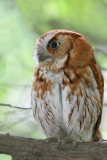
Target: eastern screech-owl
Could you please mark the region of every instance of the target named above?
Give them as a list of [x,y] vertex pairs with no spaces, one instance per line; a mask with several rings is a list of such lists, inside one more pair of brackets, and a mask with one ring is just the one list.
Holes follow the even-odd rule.
[[54,30],[44,34],[38,39],[36,43],[35,56],[37,60],[36,66],[33,78],[32,91],[32,99],[33,115],[36,120],[38,125],[47,137],[52,137],[61,138],[70,137],[74,142],[83,141],[95,141],[101,139],[101,134],[99,130],[99,126],[100,124],[102,111],[103,101],[103,89],[104,87],[103,82],[103,78],[101,72],[96,63],[92,47],[86,39],[81,34],[66,30]]

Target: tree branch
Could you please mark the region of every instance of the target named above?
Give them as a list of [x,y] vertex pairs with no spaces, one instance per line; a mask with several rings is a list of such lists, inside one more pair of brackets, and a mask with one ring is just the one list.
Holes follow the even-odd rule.
[[13,160],[77,160],[75,159],[82,160],[106,160],[107,158],[107,141],[97,143],[89,142],[85,143],[87,142],[81,143],[83,142],[78,142],[74,147],[74,145],[70,143],[66,144],[60,144],[56,141],[52,142],[46,142],[46,140],[43,140],[28,138],[14,136],[7,134],[0,134],[0,153],[3,154],[7,154],[12,156],[13,158]]
[[10,104],[8,104],[0,103],[0,106],[4,106],[13,108],[17,109],[28,110],[32,108],[30,107],[25,107],[27,108],[24,107],[14,106]]

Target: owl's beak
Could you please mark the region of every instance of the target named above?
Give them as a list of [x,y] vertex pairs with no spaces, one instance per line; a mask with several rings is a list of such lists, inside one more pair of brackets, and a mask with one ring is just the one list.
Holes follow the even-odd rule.
[[42,55],[40,56],[38,56],[38,61],[41,62],[45,61],[46,60],[52,58],[50,56]]
[[42,62],[48,59],[52,59],[51,56],[47,55],[44,53],[37,51],[36,54],[36,56],[39,62]]

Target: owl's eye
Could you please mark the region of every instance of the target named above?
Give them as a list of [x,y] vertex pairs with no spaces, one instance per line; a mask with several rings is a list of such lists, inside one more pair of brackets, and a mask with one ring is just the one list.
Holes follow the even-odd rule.
[[48,45],[48,48],[58,48],[60,44],[61,43],[57,42],[54,41],[52,42]]

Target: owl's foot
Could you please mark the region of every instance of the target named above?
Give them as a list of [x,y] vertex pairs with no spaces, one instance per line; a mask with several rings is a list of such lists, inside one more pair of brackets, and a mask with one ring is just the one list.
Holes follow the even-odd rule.
[[51,138],[47,138],[45,139],[46,143],[53,142],[58,142],[58,138],[54,137],[49,137]]
[[77,143],[78,142],[73,141],[70,137],[67,137],[63,139],[58,140],[60,139],[57,140],[62,144],[65,144],[70,143],[74,146],[72,147],[76,147]]
[[45,139],[46,143],[53,142],[58,142],[60,144],[58,145],[63,144],[71,143],[73,147],[76,147],[77,143],[78,142],[73,141],[70,137],[62,138],[50,137],[52,138],[47,138]]
[[102,139],[98,141],[97,143],[98,145],[101,144],[105,144],[103,145],[107,146],[107,140],[104,140]]

